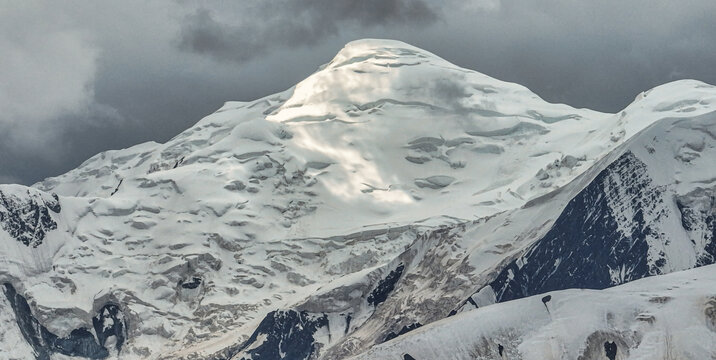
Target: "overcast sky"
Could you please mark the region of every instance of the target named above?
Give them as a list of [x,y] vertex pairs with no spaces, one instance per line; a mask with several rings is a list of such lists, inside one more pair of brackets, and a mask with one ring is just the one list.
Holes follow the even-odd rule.
[[99,151],[128,147],[148,140],[164,142],[230,100],[251,100],[289,88],[332,58],[346,42],[365,37],[398,39],[428,50],[456,64],[504,80],[523,84],[546,100],[611,112],[620,111],[640,92],[669,81],[691,77],[716,85],[716,0],[476,0],[328,0],[160,1],[53,1],[9,0],[0,2],[0,183],[13,182],[28,184],[68,171]]

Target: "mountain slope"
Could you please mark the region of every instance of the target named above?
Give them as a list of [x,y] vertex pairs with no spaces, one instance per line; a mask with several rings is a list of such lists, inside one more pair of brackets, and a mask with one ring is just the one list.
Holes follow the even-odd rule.
[[[353,318],[368,318],[364,323],[354,320],[350,323],[357,329],[337,342],[335,332],[326,337],[314,336],[316,342],[329,346],[328,352],[319,352],[323,358],[343,358],[417,327],[474,307],[567,288],[601,289],[644,277],[688,269],[713,262],[713,192],[716,188],[713,170],[709,165],[715,155],[716,115],[709,113],[689,119],[662,119],[633,137],[571,183],[556,192],[530,202],[523,207],[467,224],[433,232],[430,240],[421,238],[393,263],[406,264],[401,278],[391,286],[396,289],[379,307],[365,309],[371,297],[363,295],[362,305],[339,309]],[[699,231],[694,232],[682,224],[688,214],[698,214]],[[315,298],[297,308],[314,307],[309,302],[330,303],[329,299]],[[700,149],[687,158],[679,155],[692,148]],[[316,316],[332,316],[325,309]],[[689,209],[685,202],[696,204],[697,209]],[[334,329],[342,325],[328,324],[325,329]],[[472,295],[465,293],[475,288],[482,289]],[[374,282],[375,289],[380,289],[380,282]],[[329,292],[327,298],[337,296]]]
[[[14,321],[38,358],[60,354],[118,358],[346,358],[410,330],[474,307],[570,287],[604,288],[639,278],[714,263],[714,162],[716,88],[696,81],[678,81],[641,93],[632,105],[615,115],[547,103],[523,87],[457,67],[425,51],[397,41],[363,40],[350,43],[329,63],[291,89],[253,102],[231,102],[164,144],[146,143],[127,149],[101,153],[66,174],[40,182],[31,188],[0,185],[0,278],[9,302],[0,302],[0,321],[9,329]],[[12,328],[0,337],[0,345],[19,337]]]
[[[647,276],[668,273],[714,262],[713,248],[716,229],[713,222],[715,181],[711,164],[716,156],[713,139],[716,134],[716,114],[709,114],[686,121],[666,119],[639,134],[627,151],[595,178],[593,182],[572,200],[548,234],[502,271],[491,285],[500,302],[550,291],[575,287],[600,289]],[[696,232],[687,224],[696,213],[700,215]],[[555,251],[569,256],[553,256]]]
[[589,290],[564,290],[495,305],[464,313],[423,327],[395,340],[379,345],[354,359],[525,359],[708,359],[716,356],[716,334],[714,326],[714,308],[716,304],[713,289],[716,272],[713,265],[692,270],[642,280],[601,291]]

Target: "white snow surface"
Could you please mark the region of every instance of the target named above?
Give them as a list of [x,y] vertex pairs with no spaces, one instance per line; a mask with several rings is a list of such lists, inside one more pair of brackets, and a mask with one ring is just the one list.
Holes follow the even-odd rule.
[[[223,107],[164,144],[151,143],[100,153],[66,174],[44,180],[30,187],[0,185],[1,192],[22,197],[59,195],[62,211],[51,216],[58,224],[37,247],[26,247],[0,228],[0,282],[11,282],[30,302],[34,313],[48,329],[62,336],[89,320],[108,298],[122,304],[130,317],[130,335],[121,359],[196,357],[244,340],[268,311],[304,303],[340,287],[372,280],[411,246],[421,254],[435,255],[435,242],[420,243],[434,228],[467,224],[456,244],[441,244],[446,268],[460,265],[448,258],[464,258],[471,274],[453,279],[463,285],[478,279],[546,230],[567,201],[610,159],[629,148],[646,163],[669,164],[653,175],[681,196],[713,185],[716,180],[714,161],[716,87],[693,80],[676,81],[644,92],[624,110],[614,115],[548,103],[526,88],[456,66],[428,52],[398,41],[368,39],[349,43],[330,62],[291,89],[251,102],[227,102]],[[676,259],[674,271],[692,267],[701,245],[687,250],[677,241],[667,252]],[[522,208],[530,201],[557,191],[553,205]],[[182,289],[177,283],[190,281],[194,275],[203,279],[198,289]],[[10,330],[0,334],[0,345],[4,346],[18,336]],[[12,311],[0,301],[0,322],[7,323]],[[549,318],[539,312],[531,326],[550,326]],[[450,296],[465,299],[475,288],[463,288]],[[584,292],[565,292],[578,303]],[[53,316],[61,308],[73,316]],[[655,137],[638,136],[651,128]],[[540,308],[527,298],[525,306]],[[517,322],[523,312],[510,315]],[[494,308],[508,310],[511,303]]]
[[19,328],[16,323],[15,315],[10,306],[8,299],[3,294],[0,297],[0,341],[2,352],[2,358],[10,360],[19,360],[30,359],[34,356],[33,351],[29,344],[25,341]]
[[[541,360],[572,359],[607,359],[604,342],[616,343],[616,359],[712,359],[716,353],[716,297],[712,289],[716,284],[716,265],[711,265],[696,269],[638,280],[627,284],[603,290],[563,290],[493,305],[473,310],[427,325],[395,339],[376,346],[365,353],[350,359],[359,360],[369,359],[402,360],[405,353],[417,359],[462,359],[469,360],[506,359]],[[545,296],[552,297],[548,302],[542,302]],[[503,357],[498,351],[503,346]]]

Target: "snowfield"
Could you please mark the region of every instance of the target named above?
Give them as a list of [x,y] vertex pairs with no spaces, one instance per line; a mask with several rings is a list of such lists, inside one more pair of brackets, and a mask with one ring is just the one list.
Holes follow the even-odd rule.
[[460,314],[420,328],[406,335],[376,346],[366,353],[351,359],[387,359],[403,360],[406,354],[416,359],[518,359],[531,360],[554,359],[710,359],[716,357],[716,299],[712,290],[716,283],[716,268],[712,265],[697,269],[645,279],[604,290],[564,290],[494,305]]
[[[488,358],[521,359],[610,358],[614,343],[617,359],[704,359],[715,356],[712,284],[715,280],[716,235],[716,87],[694,80],[677,81],[643,92],[624,110],[613,115],[546,102],[524,87],[458,67],[430,53],[401,42],[369,39],[348,43],[333,60],[290,89],[252,102],[231,102],[164,144],[150,143],[97,154],[72,171],[30,186],[0,185],[0,280],[6,296],[0,298],[0,358],[221,359],[341,359],[345,358],[446,359]],[[554,299],[542,304],[546,292]]]

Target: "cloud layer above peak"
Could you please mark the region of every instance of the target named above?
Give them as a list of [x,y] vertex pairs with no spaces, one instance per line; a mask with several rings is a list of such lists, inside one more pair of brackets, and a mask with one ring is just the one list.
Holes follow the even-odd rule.
[[0,3],[0,143],[0,182],[17,181],[29,183],[69,170],[99,151],[130,146],[148,140],[164,141],[190,126],[228,100],[252,100],[290,87],[330,60],[347,41],[363,38],[385,38],[401,40],[434,53],[454,63],[500,79],[523,84],[548,101],[612,112],[622,109],[641,91],[669,81],[692,78],[715,84],[716,38],[716,2],[711,0],[659,1],[478,0],[468,2],[453,0],[276,0],[232,2],[144,1],[137,0],[77,2],[29,1]]

